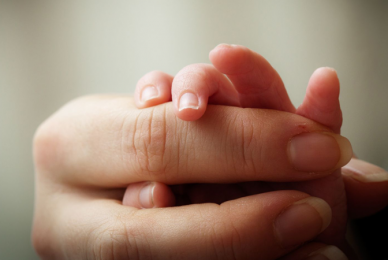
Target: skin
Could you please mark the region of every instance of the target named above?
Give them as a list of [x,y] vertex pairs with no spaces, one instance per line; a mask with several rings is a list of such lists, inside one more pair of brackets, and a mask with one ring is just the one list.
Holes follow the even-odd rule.
[[[301,244],[315,237],[330,223],[331,215],[330,207],[322,201],[312,209],[306,201],[311,196],[303,192],[289,190],[275,191],[241,197],[219,203],[212,202],[175,207],[140,210],[138,206],[126,206],[121,203],[126,186],[138,188],[135,183],[147,182],[174,185],[175,194],[185,193],[187,183],[191,188],[192,197],[201,203],[202,192],[207,184],[194,185],[190,183],[225,183],[233,190],[242,184],[250,189],[253,181],[280,182],[308,181],[330,175],[331,171],[318,172],[311,174],[293,168],[287,156],[287,145],[290,139],[302,132],[327,132],[331,129],[303,117],[282,111],[260,110],[221,106],[209,106],[206,113],[196,122],[179,121],[174,117],[175,107],[171,103],[140,110],[135,107],[136,99],[126,96],[90,96],[74,100],[62,108],[39,127],[34,140],[34,158],[36,169],[36,200],[32,238],[35,249],[43,259],[128,259],[256,259],[259,254],[262,259],[275,259],[293,252]],[[279,219],[295,206],[300,209],[302,204],[304,210],[293,220],[303,229],[295,232],[286,245],[279,235]],[[235,128],[233,124],[244,125],[244,129],[260,129],[260,136],[251,140],[253,145],[246,145],[247,138],[252,136],[250,132]],[[259,155],[248,161],[246,155]],[[275,154],[276,161],[266,160]],[[274,136],[273,129],[281,129]],[[266,167],[259,167],[264,160]]]
[[[315,71],[309,81],[305,98],[302,104],[298,109],[293,108],[283,84],[278,74],[263,57],[242,46],[219,45],[209,55],[214,66],[203,64],[196,64],[185,67],[175,77],[159,72],[152,72],[146,75],[139,81],[136,91],[136,104],[139,108],[143,108],[170,101],[172,96],[176,116],[181,119],[190,121],[199,119],[205,114],[207,104],[217,104],[246,107],[266,108],[294,113],[298,114],[327,126],[335,133],[340,133],[342,122],[342,115],[339,103],[339,82],[336,72],[330,68],[321,68]],[[191,202],[203,202],[210,201],[218,203],[232,199],[271,190],[294,189],[303,191],[326,200],[333,209],[333,220],[331,224],[316,240],[325,243],[338,246],[352,256],[352,251],[348,248],[345,238],[347,212],[354,217],[371,214],[386,206],[388,201],[387,178],[383,178],[378,181],[368,182],[360,182],[352,177],[351,170],[344,168],[350,174],[342,175],[340,170],[334,171],[332,175],[318,180],[293,183],[267,183],[264,189],[262,184],[242,183],[237,188],[230,185],[198,185],[194,187],[180,187],[178,191],[174,186],[171,190],[164,188],[164,192],[171,198],[182,196],[185,189]],[[196,94],[199,100],[198,108],[179,109],[179,97],[188,92]],[[141,99],[141,91],[146,87],[152,85],[164,90],[163,94],[146,101]],[[139,193],[134,186],[129,186],[124,197],[124,205],[131,205],[136,201]],[[162,191],[155,196],[151,207],[170,206],[176,202],[165,198]],[[370,172],[385,172],[380,168],[364,163],[366,169],[374,169]],[[156,183],[155,190],[161,190],[164,184]],[[214,195],[214,190],[220,191]],[[349,197],[346,201],[346,192]],[[228,81],[224,74],[230,79]]]
[[[121,204],[125,189],[129,184],[143,181],[162,182],[170,185],[192,183],[232,183],[246,181],[291,181],[316,179],[331,173],[327,172],[311,174],[293,169],[286,155],[288,141],[300,132],[298,125],[305,125],[304,132],[327,132],[327,128],[302,117],[279,111],[264,111],[221,106],[209,107],[212,111],[194,124],[175,119],[173,104],[163,104],[157,109],[138,110],[129,96],[90,96],[75,100],[66,105],[41,125],[34,138],[34,158],[36,169],[36,199],[32,238],[34,247],[41,258],[46,259],[138,259],[254,259],[259,255],[264,259],[275,259],[292,251],[300,245],[316,236],[331,222],[331,210],[327,203],[302,192],[289,190],[268,192],[236,199],[219,204],[213,203],[191,204],[186,206],[143,210]],[[254,115],[262,136],[253,140],[251,146],[244,145],[241,135],[246,133],[237,131],[231,134],[234,129],[230,122],[243,122]],[[297,235],[283,236],[291,231],[279,232],[280,219],[291,209],[296,208],[299,213],[291,212],[292,227],[298,227]],[[259,165],[262,158],[268,166],[263,168],[248,164],[241,173],[241,159],[245,155],[257,155],[258,147],[262,147],[255,160]],[[285,170],[287,174],[272,174],[274,166]],[[273,136],[272,129],[281,124],[284,130]],[[265,159],[274,154],[280,159],[272,162]],[[306,201],[309,197],[316,203],[313,207]],[[218,155],[222,146],[223,156]],[[165,130],[160,136],[160,128]]]

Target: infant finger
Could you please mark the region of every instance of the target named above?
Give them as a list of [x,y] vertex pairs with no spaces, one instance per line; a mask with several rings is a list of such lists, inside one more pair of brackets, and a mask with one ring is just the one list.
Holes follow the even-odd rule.
[[340,86],[337,74],[333,69],[324,67],[326,68],[320,68],[315,71],[314,72],[309,81],[305,97],[302,104],[298,108],[296,113],[310,119],[320,123],[330,128],[336,133],[340,133],[340,129],[342,124],[342,113],[339,102]]
[[[301,106],[297,109],[296,113],[310,119],[329,127],[333,132],[340,133],[342,122],[342,114],[339,101],[339,81],[336,72],[330,68],[319,68],[314,72],[309,81],[305,97]],[[340,168],[331,174],[330,177],[324,178],[316,182],[311,182],[301,183],[301,190],[315,196],[323,198],[334,208],[333,213],[333,222],[323,234],[319,236],[319,241],[329,244],[339,246],[341,242],[338,238],[343,237],[346,231],[346,202],[344,199],[344,186]]]
[[195,64],[184,67],[174,78],[172,86],[172,97],[175,113],[181,120],[191,121],[199,119],[205,112],[208,103],[235,106],[239,106],[237,93],[232,84],[226,77],[212,66],[208,64]]
[[173,76],[163,72],[159,71],[152,71],[143,76],[138,82],[136,86],[134,97],[135,103],[138,108],[145,108],[154,106],[171,101],[171,85],[172,87]]
[[282,80],[279,75],[269,62],[260,55],[243,46],[222,44],[216,47],[210,52],[209,57],[211,61],[218,71],[227,75],[232,82],[239,94],[239,100],[242,107],[275,109],[290,112],[295,112],[295,109],[290,100]]
[[128,185],[123,198],[123,205],[138,208],[156,208],[171,207],[175,205],[175,197],[169,186],[159,182],[141,182]]

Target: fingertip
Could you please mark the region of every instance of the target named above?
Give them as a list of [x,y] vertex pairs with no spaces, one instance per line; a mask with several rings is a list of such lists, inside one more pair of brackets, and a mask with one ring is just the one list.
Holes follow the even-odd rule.
[[308,197],[295,202],[283,210],[277,218],[274,223],[275,232],[283,247],[288,247],[295,246],[316,236],[328,227],[332,218],[332,211],[328,203],[321,199],[316,197]]
[[170,187],[169,186],[162,183],[156,182],[154,186],[153,193],[153,198],[154,206],[155,208],[159,208],[170,207],[175,206],[175,201],[176,203],[175,197]]
[[315,70],[310,78],[308,85],[308,91],[312,92],[312,93],[316,98],[320,98],[321,100],[325,100],[329,99],[335,101],[339,98],[340,89],[340,85],[337,73],[333,68],[327,67],[322,67]]
[[171,89],[173,77],[170,75],[163,72],[157,71],[152,71],[143,76],[138,82],[136,86],[135,93],[135,105],[139,108],[145,108],[155,106],[166,102],[171,101]]
[[199,119],[203,116],[204,112],[197,110],[189,108],[176,112],[177,117],[181,119],[181,120],[188,121],[195,121]]
[[388,172],[381,168],[367,162],[353,158],[347,165],[342,168],[342,174],[344,181],[347,196],[348,208],[348,214],[353,218],[359,218],[372,215],[384,208],[388,205]]
[[297,108],[297,114],[298,114],[318,122],[330,128],[337,133],[339,134],[342,123],[342,113],[339,100],[340,88],[339,80],[336,72],[334,69],[327,67],[322,67],[314,71],[308,83],[306,94],[302,104]]
[[215,47],[209,52],[209,58],[210,60],[216,56],[219,52],[219,51],[227,49],[230,49],[237,45],[232,44],[222,43],[220,44],[219,44]]
[[141,182],[139,183],[134,183],[129,185],[126,190],[122,201],[123,205],[137,208],[141,209],[156,208],[169,207],[175,205],[175,197],[170,187],[162,183],[158,182]]
[[193,121],[197,120],[202,117],[202,116],[206,110],[207,102],[208,104],[208,99],[206,96],[204,97],[199,96],[197,93],[191,92],[184,92],[183,94],[182,92],[176,101],[174,98],[174,102],[175,112],[178,118],[179,118],[186,121]]
[[172,99],[176,116],[181,119],[187,121],[193,121],[199,119],[205,113],[208,102],[215,104],[229,105],[233,106],[238,104],[238,95],[230,81],[223,74],[218,71],[210,64],[193,64],[187,66],[178,72],[173,81],[172,86]]
[[338,247],[331,245],[326,245],[321,243],[311,242],[313,243],[308,243],[301,246],[291,253],[284,257],[280,258],[282,260],[298,260],[302,259],[311,260],[348,260],[347,256]]
[[[362,160],[356,158],[352,158],[348,164],[343,167],[343,174],[363,183],[375,183],[384,182],[388,183],[388,172],[384,170],[384,169],[372,164]],[[388,190],[387,188],[387,192],[388,194]]]

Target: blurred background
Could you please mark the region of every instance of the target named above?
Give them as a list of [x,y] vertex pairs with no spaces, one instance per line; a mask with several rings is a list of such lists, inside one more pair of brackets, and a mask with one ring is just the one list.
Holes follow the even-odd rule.
[[357,155],[388,170],[388,1],[224,1],[101,1],[95,0],[39,1],[0,0],[0,259],[38,259],[30,244],[30,234],[33,211],[34,191],[34,174],[31,147],[34,132],[38,125],[66,102],[78,96],[94,93],[132,93],[138,78],[152,70],[161,70],[174,75],[183,67],[192,63],[208,63],[208,52],[219,43],[229,43],[245,45],[266,57],[282,77],[293,101],[296,106],[301,104],[309,77],[316,68],[329,65],[337,70],[341,83],[341,103],[344,115],[343,135],[350,139]]

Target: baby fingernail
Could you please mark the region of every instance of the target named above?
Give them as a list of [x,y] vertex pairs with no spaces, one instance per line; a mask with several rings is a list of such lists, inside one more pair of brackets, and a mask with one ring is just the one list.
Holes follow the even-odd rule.
[[158,97],[159,96],[159,92],[157,88],[154,86],[148,86],[144,88],[141,93],[141,101],[144,102]]
[[179,100],[179,111],[186,109],[193,109],[198,110],[199,108],[199,101],[197,95],[193,93],[187,92],[182,95]]
[[292,164],[296,170],[309,172],[334,170],[344,166],[351,159],[353,152],[350,142],[346,138],[336,134],[330,133],[303,133],[292,138],[288,145],[288,155]]
[[370,182],[383,182],[388,181],[388,172],[381,168],[372,164],[366,162],[358,159],[352,158],[352,160],[346,165],[342,168],[342,174],[346,176],[348,176],[354,179],[365,183]]
[[287,247],[297,245],[306,241],[314,237],[324,230],[330,224],[332,215],[330,206],[322,199],[314,197],[309,197],[296,202],[287,208],[279,215],[274,223],[275,231],[276,235],[279,239],[282,246]]
[[155,185],[152,183],[148,183],[140,190],[139,197],[139,202],[142,208],[152,208],[154,207],[153,192]]
[[310,254],[306,260],[348,260],[348,259],[344,253],[341,250],[334,246],[326,246]]

